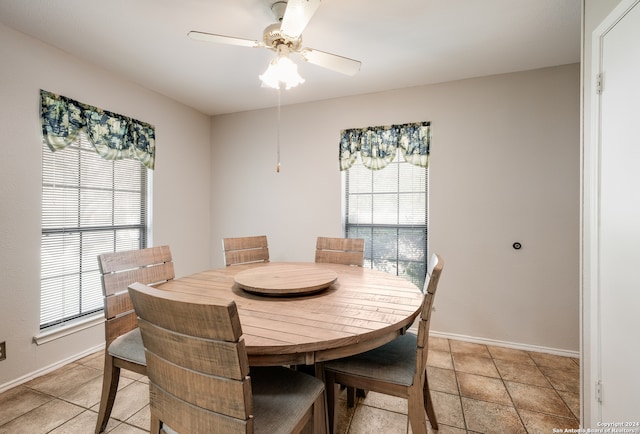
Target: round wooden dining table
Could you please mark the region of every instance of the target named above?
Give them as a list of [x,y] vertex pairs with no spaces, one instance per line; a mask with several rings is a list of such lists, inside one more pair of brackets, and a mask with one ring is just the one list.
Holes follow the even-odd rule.
[[381,346],[406,332],[420,312],[423,296],[417,286],[404,278],[368,268],[326,263],[269,262],[234,266],[205,271],[163,283],[158,288],[189,294],[195,294],[227,300],[234,300],[237,306],[250,365],[254,366],[314,364],[363,352]]

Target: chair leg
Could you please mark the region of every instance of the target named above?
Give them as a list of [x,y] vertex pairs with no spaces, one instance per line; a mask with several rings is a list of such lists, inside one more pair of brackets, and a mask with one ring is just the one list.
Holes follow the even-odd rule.
[[313,429],[313,434],[329,434],[328,421],[328,413],[325,409],[327,404],[326,396],[326,392],[324,390],[317,399],[313,405],[313,419],[312,423]]
[[116,395],[119,382],[120,372],[120,368],[114,366],[113,357],[107,353],[105,355],[102,390],[100,403],[95,433],[98,434],[104,432],[112,410]]
[[347,404],[348,408],[353,408],[355,404],[356,393],[356,389],[353,387],[348,387],[346,388]]
[[153,412],[152,412],[150,420],[150,434],[158,434],[167,432],[163,429],[161,430],[162,425],[158,417],[154,416]]
[[335,382],[335,374],[330,371],[325,371],[325,382],[326,400],[328,420],[328,424],[329,434],[337,433],[337,421],[338,417],[336,413],[337,407],[337,400],[336,398],[338,385]]
[[428,385],[428,378],[425,371],[425,379],[423,389],[424,408],[425,408],[427,415],[431,425],[434,430],[438,430],[438,425],[437,420],[434,409],[429,386]]
[[353,387],[346,387],[347,391],[347,405],[349,408],[353,408],[355,404],[355,398],[358,397],[366,398],[367,392],[366,390],[358,388],[357,389]]
[[414,386],[410,387],[408,393],[408,416],[413,434],[427,434],[427,429],[424,405],[424,399],[423,388],[414,384]]

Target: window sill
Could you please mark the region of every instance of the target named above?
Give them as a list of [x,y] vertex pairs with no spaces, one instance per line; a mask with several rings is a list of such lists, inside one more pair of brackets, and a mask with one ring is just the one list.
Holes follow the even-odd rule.
[[103,313],[100,313],[86,318],[80,321],[54,328],[51,330],[46,330],[33,337],[33,342],[38,346],[73,334],[101,324],[105,321]]

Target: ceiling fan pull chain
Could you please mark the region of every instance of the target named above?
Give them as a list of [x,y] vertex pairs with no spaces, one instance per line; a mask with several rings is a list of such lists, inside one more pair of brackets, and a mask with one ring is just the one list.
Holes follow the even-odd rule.
[[277,92],[278,97],[277,116],[277,163],[276,172],[279,173],[280,171],[280,135],[281,113],[281,92],[280,87],[278,87]]

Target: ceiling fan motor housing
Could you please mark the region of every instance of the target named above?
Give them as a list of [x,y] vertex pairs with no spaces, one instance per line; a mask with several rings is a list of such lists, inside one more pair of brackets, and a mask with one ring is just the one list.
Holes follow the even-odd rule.
[[302,42],[302,37],[295,38],[291,38],[283,34],[280,30],[281,23],[276,23],[271,25],[264,29],[263,41],[266,46],[275,49],[280,45],[284,44],[284,45],[288,46],[291,51],[297,51],[301,48]]

